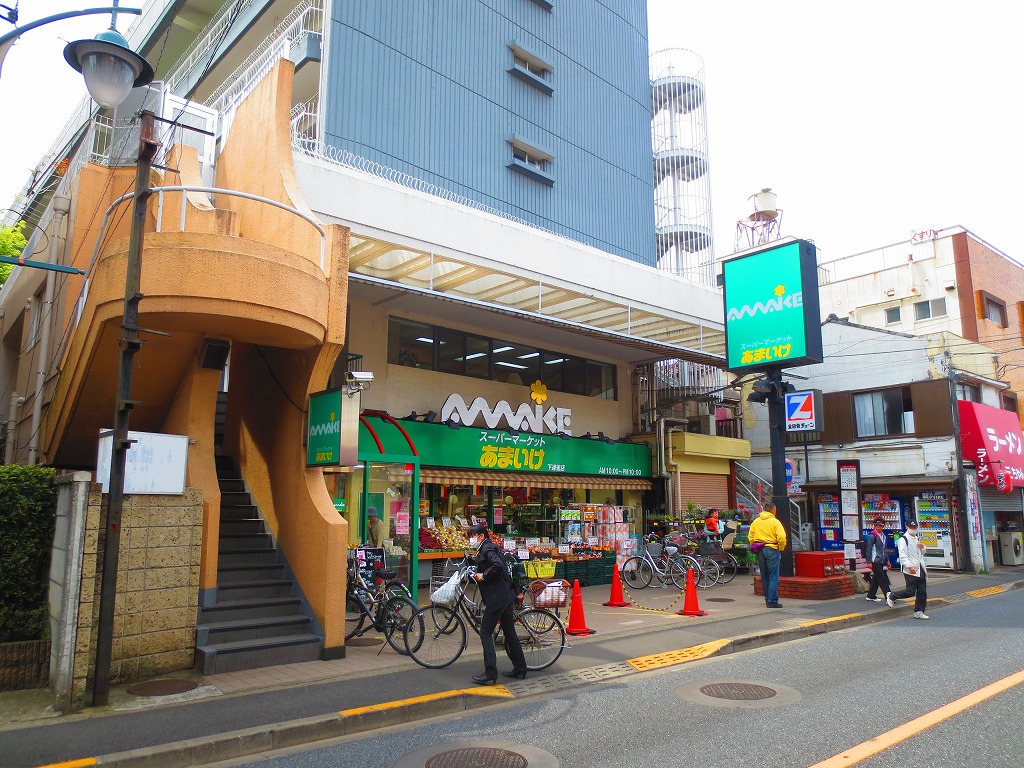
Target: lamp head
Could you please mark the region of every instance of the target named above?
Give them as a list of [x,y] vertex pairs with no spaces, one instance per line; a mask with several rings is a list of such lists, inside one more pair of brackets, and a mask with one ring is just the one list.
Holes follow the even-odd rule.
[[71,67],[82,73],[91,97],[102,107],[113,109],[123,102],[132,88],[148,85],[153,80],[154,71],[145,58],[130,50],[124,37],[112,28],[99,33],[92,39],[71,42],[64,48],[64,57]]

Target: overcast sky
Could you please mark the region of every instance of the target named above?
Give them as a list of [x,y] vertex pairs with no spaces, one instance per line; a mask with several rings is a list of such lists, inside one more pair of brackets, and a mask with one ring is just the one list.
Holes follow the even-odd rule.
[[[869,0],[856,4],[782,0],[771,4],[746,0],[649,0],[650,49],[687,48],[701,55],[705,64],[711,181],[717,256],[733,251],[735,222],[750,212],[748,197],[765,186],[775,190],[782,213],[782,234],[814,239],[825,260],[908,239],[915,230],[962,225],[1019,261],[1024,261],[1024,224],[1016,195],[1024,189],[1024,132],[1022,99],[1024,4],[1008,0],[957,1]],[[61,59],[66,41],[94,36],[110,19],[96,16],[57,23],[27,33],[7,56],[0,74],[0,98],[7,116],[0,124],[0,206],[8,207],[40,156],[46,152],[84,91],[81,80]],[[78,0],[20,0],[21,24],[61,11],[106,5]],[[125,17],[119,28],[124,33],[133,17]],[[0,34],[11,27],[0,21]]]

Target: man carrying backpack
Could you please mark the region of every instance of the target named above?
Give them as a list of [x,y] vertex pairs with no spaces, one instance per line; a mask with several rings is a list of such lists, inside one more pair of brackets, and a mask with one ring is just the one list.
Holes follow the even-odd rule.
[[887,599],[892,591],[887,572],[888,564],[886,553],[886,536],[884,532],[885,519],[878,517],[873,520],[874,530],[866,537],[864,545],[864,556],[871,567],[871,572],[866,600],[875,603],[882,602],[883,598],[877,596],[880,587],[883,594]]

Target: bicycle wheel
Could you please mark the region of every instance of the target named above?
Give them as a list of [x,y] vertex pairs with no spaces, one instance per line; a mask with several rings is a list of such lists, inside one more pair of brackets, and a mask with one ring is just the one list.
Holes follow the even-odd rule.
[[716,562],[709,557],[705,556],[698,556],[699,570],[695,575],[697,587],[703,589],[708,589],[718,583],[720,570]]
[[434,669],[443,668],[453,663],[467,647],[467,633],[465,621],[454,611],[439,605],[434,605],[418,610],[408,622],[405,634],[406,649],[411,658],[423,667]]
[[365,619],[365,614],[362,604],[354,594],[349,593],[346,598],[345,617],[345,639],[348,640],[357,634],[362,627]]
[[418,612],[419,608],[412,600],[405,597],[393,597],[386,600],[382,608],[383,628],[383,633],[389,645],[397,652],[403,655],[407,654],[405,637],[407,626],[414,615]]
[[626,560],[621,571],[622,580],[632,589],[640,589],[649,586],[653,577],[653,570],[651,566],[647,561],[635,556]]
[[738,562],[731,553],[725,552],[721,559],[716,562],[720,570],[720,574],[718,578],[718,583],[722,584],[726,584],[733,580],[737,573],[739,566]]
[[531,671],[539,671],[551,666],[560,657],[565,645],[565,632],[564,627],[558,617],[544,609],[532,608],[521,611],[516,618],[516,630],[526,659],[527,669]]
[[673,583],[678,589],[682,590],[686,588],[687,574],[689,569],[685,561],[680,558],[678,558],[671,561],[669,568],[669,574]]
[[412,600],[411,592],[405,584],[399,581],[395,580],[386,583],[384,587],[385,594],[388,598],[395,597],[403,597]]

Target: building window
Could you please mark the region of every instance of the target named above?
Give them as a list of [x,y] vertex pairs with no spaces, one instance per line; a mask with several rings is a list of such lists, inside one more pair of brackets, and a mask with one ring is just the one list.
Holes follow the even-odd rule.
[[981,403],[981,391],[979,386],[962,382],[957,382],[956,387],[957,399],[967,401]]
[[901,308],[897,305],[896,307],[892,307],[884,309],[885,315],[885,321],[886,325],[900,324],[901,320]]
[[550,12],[553,8],[553,2],[550,0],[532,0],[533,3]]
[[1003,301],[983,291],[979,291],[979,297],[982,303],[983,317],[988,320],[1004,328],[1008,327],[1008,319],[1006,303]]
[[528,387],[539,380],[550,390],[600,399],[617,400],[617,371],[614,365],[532,347],[527,345],[465,333],[461,331],[395,318],[389,318],[388,363],[452,374],[520,385]]
[[1018,399],[1015,393],[1002,393],[1001,398],[1001,405],[1003,409],[1014,413],[1018,413]]
[[862,393],[857,393],[853,395],[857,437],[878,437],[892,435],[910,434],[914,432],[911,387],[898,387]]
[[554,179],[551,173],[551,167],[554,159],[552,155],[537,148],[526,144],[516,139],[510,140],[511,162],[507,165],[511,169],[549,186],[553,185]]
[[509,47],[512,58],[512,65],[508,70],[509,74],[536,89],[549,96],[553,94],[552,78],[554,70],[553,66],[536,55],[512,43]]
[[915,315],[915,320],[920,321],[938,317],[946,316],[946,307],[945,298],[939,298],[914,303]]

